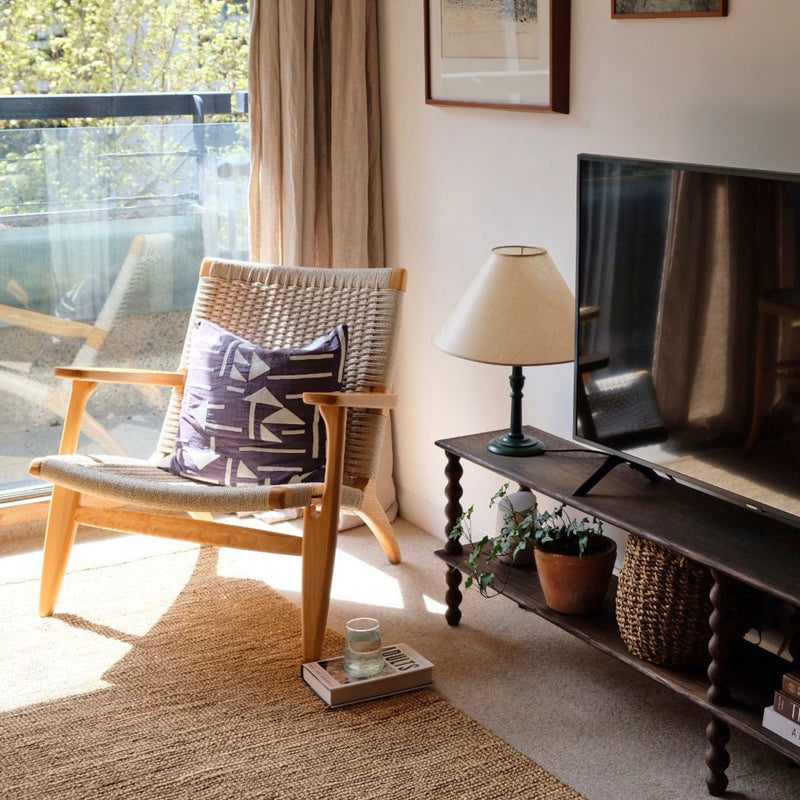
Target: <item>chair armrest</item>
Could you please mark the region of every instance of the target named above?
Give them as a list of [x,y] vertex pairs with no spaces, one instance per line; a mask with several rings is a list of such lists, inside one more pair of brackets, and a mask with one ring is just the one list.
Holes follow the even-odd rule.
[[85,338],[93,329],[93,325],[78,321],[56,317],[29,310],[6,305],[0,303],[0,321],[13,325],[55,336],[71,338]]
[[387,409],[395,408],[399,396],[381,391],[371,392],[304,392],[302,396],[305,403],[323,406],[340,406],[348,408]]
[[[321,494],[315,494],[313,499],[319,502],[331,519],[338,517],[343,478],[343,458],[344,452],[347,408],[360,408],[381,411],[393,408],[397,403],[398,397],[381,389],[376,389],[371,392],[303,392],[303,402],[319,406],[327,432],[325,481],[323,485]],[[298,508],[297,494],[311,485],[307,484],[295,484],[290,486],[278,486],[271,489],[269,496],[269,508],[274,509]]]
[[100,383],[108,383],[174,387],[179,388],[184,384],[185,376],[184,372],[152,371],[137,369],[55,367],[54,376],[72,380],[67,410],[65,416],[59,453],[63,454],[76,452],[82,418],[88,399]]
[[53,374],[57,377],[99,383],[118,383],[175,387],[182,387],[185,380],[185,372],[156,371],[127,368],[90,368],[56,367]]

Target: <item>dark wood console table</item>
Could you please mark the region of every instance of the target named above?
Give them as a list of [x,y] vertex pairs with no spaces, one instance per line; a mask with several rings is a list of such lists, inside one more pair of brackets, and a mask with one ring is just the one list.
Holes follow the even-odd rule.
[[[787,662],[741,641],[730,621],[735,611],[731,592],[738,582],[800,607],[800,530],[667,479],[654,483],[622,464],[603,478],[585,497],[573,494],[603,463],[606,456],[539,430],[527,429],[545,443],[548,452],[538,457],[518,458],[495,455],[487,450],[487,441],[503,432],[495,431],[436,441],[446,454],[446,535],[462,514],[462,459],[487,469],[506,479],[597,517],[628,532],[636,533],[710,568],[714,583],[711,593],[713,611],[709,620],[709,666],[707,672],[662,668],[631,655],[620,638],[614,612],[614,584],[609,591],[604,609],[596,615],[577,617],[559,614],[547,608],[534,569],[496,568],[505,596],[600,650],[629,665],[709,711],[711,719],[706,730],[706,781],[710,795],[724,795],[728,782],[725,772],[730,761],[726,747],[732,728],[739,729],[800,764],[800,749],[761,727],[762,708],[770,704],[781,672],[793,668]],[[466,548],[460,541],[448,539],[446,546],[435,554],[447,564],[446,621],[455,627],[460,621],[461,584]],[[800,662],[800,652],[791,651],[796,665]]]

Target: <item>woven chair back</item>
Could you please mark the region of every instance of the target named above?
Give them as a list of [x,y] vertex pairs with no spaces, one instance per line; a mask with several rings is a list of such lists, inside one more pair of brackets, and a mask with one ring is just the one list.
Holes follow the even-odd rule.
[[[360,392],[391,387],[396,355],[397,331],[403,292],[391,287],[392,269],[332,269],[272,266],[206,258],[203,265],[189,323],[190,332],[197,320],[207,319],[263,348],[272,349],[303,346],[342,322],[347,324],[349,333],[343,390]],[[352,485],[377,476],[385,415],[352,409],[348,414],[345,460],[345,484]],[[171,398],[158,445],[160,455],[172,452],[176,438],[182,394],[176,391]],[[190,354],[191,336],[187,335],[179,366],[186,369]]]

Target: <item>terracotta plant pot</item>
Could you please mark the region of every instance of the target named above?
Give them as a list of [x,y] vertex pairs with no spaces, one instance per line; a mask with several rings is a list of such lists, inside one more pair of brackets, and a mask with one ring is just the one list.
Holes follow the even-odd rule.
[[608,537],[603,536],[608,548],[600,553],[580,557],[546,552],[538,548],[534,552],[536,566],[546,603],[553,610],[561,613],[578,615],[592,613],[601,606],[610,582],[616,557],[616,542]]

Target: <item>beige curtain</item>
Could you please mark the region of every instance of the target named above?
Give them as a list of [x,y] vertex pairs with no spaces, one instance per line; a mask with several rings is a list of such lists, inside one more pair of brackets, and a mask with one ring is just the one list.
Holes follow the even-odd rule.
[[[376,0],[251,0],[251,37],[249,67],[249,100],[251,133],[250,254],[253,261],[294,266],[347,267],[379,267],[384,265],[378,41]],[[387,425],[377,485],[378,498],[391,520],[397,513],[391,425]],[[362,524],[358,517],[345,516],[341,528]]]
[[252,260],[298,266],[365,267],[384,266],[380,136],[379,76],[376,0],[251,0],[251,31],[249,93],[251,134],[250,236]]
[[753,299],[769,289],[795,285],[794,257],[795,226],[788,189],[768,181],[733,179],[720,175],[680,172],[673,186],[660,301],[653,371],[660,409],[668,429],[698,438],[715,438],[725,433],[741,436],[747,432],[752,401],[753,381],[752,370],[757,308]]

